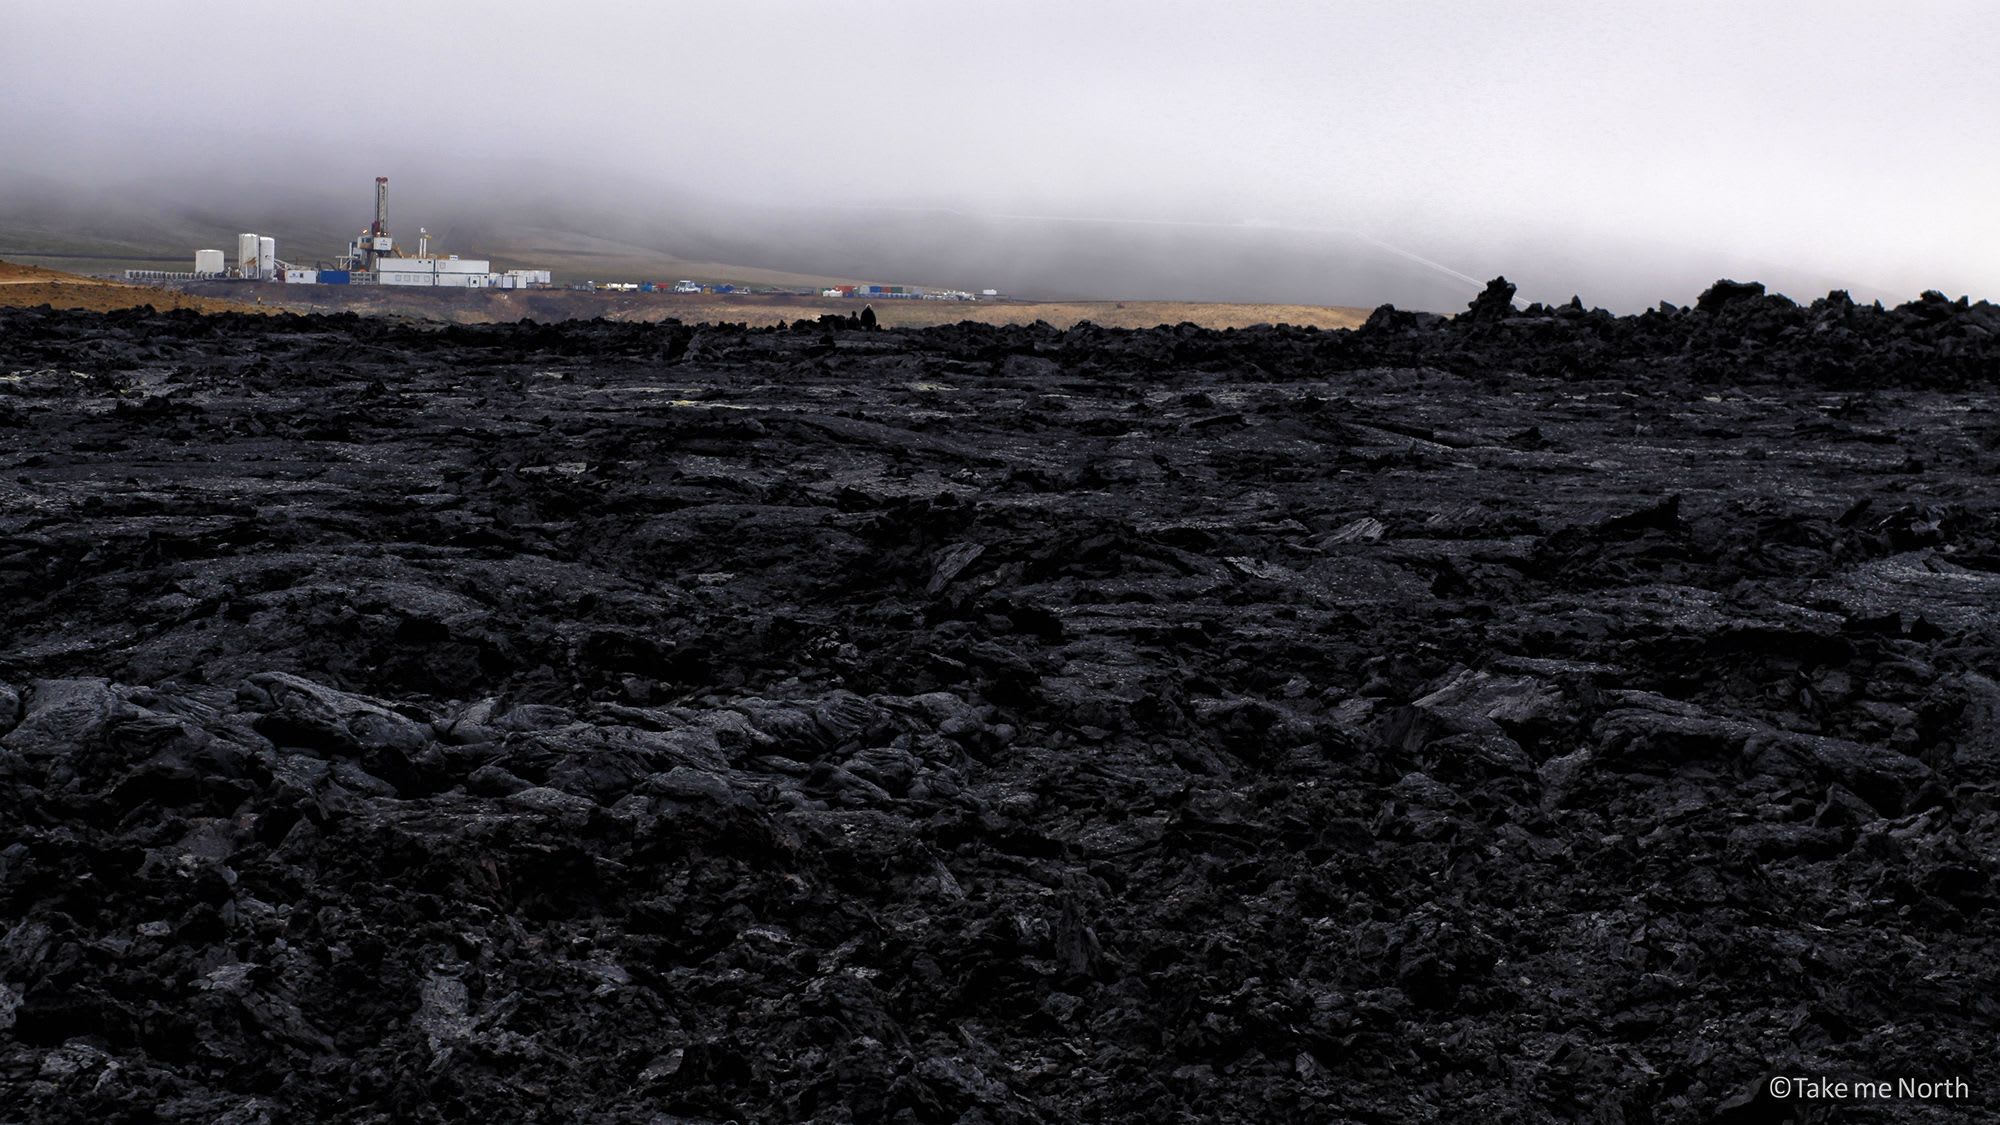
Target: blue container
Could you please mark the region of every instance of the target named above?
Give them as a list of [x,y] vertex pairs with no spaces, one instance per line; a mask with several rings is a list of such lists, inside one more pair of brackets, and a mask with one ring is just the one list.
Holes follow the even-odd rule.
[[642,282],[639,290],[644,293],[651,293],[655,291],[655,285],[651,282]]
[[321,270],[318,274],[318,283],[328,285],[346,285],[350,283],[350,272],[343,270]]

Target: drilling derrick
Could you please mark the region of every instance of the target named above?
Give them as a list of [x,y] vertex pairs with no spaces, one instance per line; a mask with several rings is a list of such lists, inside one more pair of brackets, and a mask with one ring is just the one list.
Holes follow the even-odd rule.
[[393,256],[393,241],[386,224],[387,176],[378,176],[375,181],[376,195],[374,220],[359,241],[359,248],[362,268],[373,270],[383,258]]

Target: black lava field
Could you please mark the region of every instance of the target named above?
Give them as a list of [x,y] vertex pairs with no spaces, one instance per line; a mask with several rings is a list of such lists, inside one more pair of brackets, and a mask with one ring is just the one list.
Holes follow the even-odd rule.
[[[1640,316],[1511,304],[1500,281],[1457,318],[1382,309],[1359,331],[988,327],[887,331],[845,316],[774,329],[592,322],[449,327],[355,318],[0,311],[0,1122],[268,1122],[1604,1122],[1991,1120],[2000,1085],[2000,308],[1929,295],[1897,308],[1789,300],[1734,282]],[[1780,1100],[1772,1077],[1969,1082],[1969,1093],[1904,1100]]]

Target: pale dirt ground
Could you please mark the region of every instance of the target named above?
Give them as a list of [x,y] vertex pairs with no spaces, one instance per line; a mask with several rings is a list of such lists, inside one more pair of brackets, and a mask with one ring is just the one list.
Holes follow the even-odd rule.
[[42,267],[0,262],[0,306],[81,308],[101,311],[150,305],[157,309],[193,309],[206,312],[352,311],[380,315],[395,314],[464,323],[603,318],[624,321],[678,320],[689,323],[742,323],[765,326],[815,319],[824,313],[855,314],[870,306],[886,327],[922,327],[970,321],[992,324],[1028,324],[1041,321],[1062,329],[1087,321],[1103,327],[1138,328],[1188,323],[1217,329],[1279,323],[1328,329],[1357,327],[1369,316],[1366,309],[1301,305],[1151,301],[992,301],[948,302],[765,295],[594,293],[563,290],[509,291],[458,291],[233,284],[228,297],[194,295],[175,288],[88,278]]
[[1104,327],[1138,328],[1187,322],[1214,329],[1278,323],[1327,329],[1357,327],[1368,318],[1369,310],[1318,306],[1141,301],[993,302],[936,302],[900,300],[753,298],[758,304],[704,295],[604,314],[610,319],[659,319],[671,317],[687,321],[721,321],[772,324],[815,318],[825,312],[858,313],[863,306],[872,306],[880,323],[893,327],[920,327],[971,321],[995,324],[1028,324],[1039,320],[1063,329],[1085,321]]
[[1213,329],[1279,323],[1328,329],[1356,327],[1366,320],[1370,310],[1320,306],[1139,301],[993,301],[943,302],[773,295],[701,295],[582,292],[563,290],[501,291],[394,290],[382,288],[298,287],[297,292],[270,292],[274,287],[262,287],[267,303],[275,301],[306,311],[338,311],[415,316],[461,323],[511,322],[526,318],[543,322],[600,317],[620,321],[678,320],[687,323],[740,323],[755,326],[780,325],[828,314],[853,315],[870,306],[885,327],[923,327],[971,321],[990,324],[1030,324],[1039,320],[1064,329],[1085,320],[1104,327],[1137,328],[1188,322]]
[[0,306],[34,307],[46,304],[59,308],[107,311],[149,305],[159,310],[191,309],[203,312],[274,312],[278,309],[209,297],[192,296],[169,289],[88,278],[49,269],[0,261]]

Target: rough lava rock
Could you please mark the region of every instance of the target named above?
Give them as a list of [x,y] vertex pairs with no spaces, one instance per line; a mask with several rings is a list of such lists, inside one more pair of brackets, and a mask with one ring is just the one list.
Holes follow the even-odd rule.
[[1472,324],[1489,323],[1506,319],[1515,314],[1514,299],[1517,287],[1502,276],[1489,281],[1486,287],[1471,303],[1465,313],[1460,314],[1459,319]]
[[[444,327],[352,318],[0,312],[0,1121],[1048,1122],[1943,1120],[1990,1120],[2000,1001],[2000,637],[2000,309],[1934,294],[1888,309],[1834,294],[1805,306],[1738,282],[1639,316],[1529,305],[1498,279],[1458,318],[1382,308],[1357,332],[960,326],[907,332],[839,316],[780,329],[603,323]],[[1969,1080],[1969,1099],[1809,1105],[1771,1098],[1771,1075]]]

